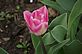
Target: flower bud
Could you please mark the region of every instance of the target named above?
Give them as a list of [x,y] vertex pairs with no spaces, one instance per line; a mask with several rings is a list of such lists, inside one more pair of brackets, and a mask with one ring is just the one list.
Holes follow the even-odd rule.
[[33,11],[32,13],[28,11],[27,10],[23,12],[24,18],[29,29],[31,33],[32,33],[38,36],[44,34],[46,31],[48,27],[48,11],[46,7],[47,6],[44,6],[38,9]]

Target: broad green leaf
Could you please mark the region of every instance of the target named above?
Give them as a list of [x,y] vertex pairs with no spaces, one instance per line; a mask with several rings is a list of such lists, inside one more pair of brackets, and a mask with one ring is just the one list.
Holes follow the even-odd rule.
[[54,43],[47,45],[45,45],[45,47],[48,54],[49,49],[53,46],[59,43],[55,41]]
[[49,0],[41,0],[42,3],[51,7],[54,9],[58,10],[60,13],[63,13],[67,11],[65,10],[56,2]]
[[78,27],[80,17],[79,17],[75,19],[72,24],[70,28],[69,27],[68,25],[68,30],[69,34],[68,32],[69,37],[68,38],[70,37],[71,41],[77,38],[75,37],[77,30],[77,25]]
[[71,11],[72,8],[76,1],[77,0],[56,0],[56,1],[64,10]]
[[55,40],[52,36],[50,32],[46,33],[43,37],[44,46],[45,45],[49,45],[55,42]]
[[58,54],[64,54],[64,51],[62,47],[58,52]]
[[71,41],[73,42],[69,45],[68,46],[64,46],[64,53],[67,54],[81,54],[82,52],[82,43],[81,43],[77,40],[73,40],[75,41]]
[[41,38],[42,37],[37,36],[32,34],[31,36],[33,45],[35,49],[35,54],[43,54],[43,50],[41,46],[42,46],[41,41],[40,37]]
[[77,28],[79,21],[79,17],[78,17],[82,12],[82,5],[81,7],[82,3],[82,0],[77,0],[77,1],[73,7],[73,8],[69,16],[68,23],[68,37],[72,38],[71,39],[71,40],[75,39],[75,36]]
[[52,30],[55,26],[60,25],[62,25],[67,28],[67,13],[65,13],[57,17],[53,20],[52,21],[49,26],[49,29]]
[[37,36],[32,34],[31,37],[34,48],[36,48],[38,44],[40,41],[40,37]]
[[79,39],[82,43],[82,28],[80,28],[78,34],[77,32],[77,37],[76,35],[77,39]]
[[52,46],[48,52],[48,54],[57,54],[60,49],[70,40],[68,39],[64,40],[63,42],[59,43],[56,45]]
[[61,42],[64,40],[65,36],[65,35],[67,31],[62,25],[57,25],[59,26],[55,26],[51,32],[51,33],[53,37],[56,41]]
[[44,54],[43,50],[41,46],[42,46],[40,41],[37,45],[37,47],[35,49],[35,54]]
[[4,50],[4,49],[0,47],[0,54],[10,54],[8,53]]

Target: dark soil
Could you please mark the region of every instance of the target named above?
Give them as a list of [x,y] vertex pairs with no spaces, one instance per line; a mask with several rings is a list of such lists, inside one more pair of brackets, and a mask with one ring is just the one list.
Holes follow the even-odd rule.
[[[29,1],[27,0],[28,1],[24,0],[0,0],[0,12],[4,12],[5,14],[4,18],[6,19],[0,21],[0,47],[4,48],[9,54],[24,54],[25,49],[21,48],[17,48],[16,45],[20,43],[25,43],[27,46],[28,44],[30,45],[26,48],[28,52],[26,53],[29,54],[34,54],[34,49],[32,43],[30,34],[28,29],[23,18],[23,14],[22,14],[24,10],[34,11],[32,10],[39,8],[41,5],[42,7],[42,4],[38,2],[29,3]],[[11,16],[13,17],[8,18],[10,17],[6,17],[7,15],[8,14]]]

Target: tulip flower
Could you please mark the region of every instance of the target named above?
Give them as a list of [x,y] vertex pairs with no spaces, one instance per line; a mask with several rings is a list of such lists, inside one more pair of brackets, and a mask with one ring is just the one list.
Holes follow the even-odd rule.
[[48,27],[48,11],[46,7],[47,6],[42,6],[42,7],[38,9],[33,11],[32,13],[28,11],[27,10],[23,12],[24,18],[28,27],[28,28],[30,31],[32,33],[38,36],[39,36],[45,33]]

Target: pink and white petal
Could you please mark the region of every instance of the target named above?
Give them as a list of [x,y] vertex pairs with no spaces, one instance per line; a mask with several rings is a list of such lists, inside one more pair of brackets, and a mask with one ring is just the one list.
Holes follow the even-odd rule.
[[26,22],[29,27],[34,26],[34,24],[31,18],[31,13],[29,11],[25,11],[23,12],[24,18]]
[[32,12],[32,14],[33,18],[37,18],[38,14],[36,10]]
[[40,24],[40,20],[36,19],[33,19],[33,21],[36,27],[37,26]]
[[48,28],[48,22],[44,22],[45,28]]
[[42,25],[41,24],[35,27],[30,27],[32,28],[29,27],[32,32],[35,33],[36,33],[41,29]]
[[41,14],[44,15],[44,21],[47,22],[48,22],[48,11],[46,6],[43,6],[37,10],[40,10]]
[[31,16],[31,13],[29,11],[25,11],[23,12],[24,18],[27,24],[29,24],[30,20],[29,20]]
[[42,24],[40,24],[34,28],[34,32],[37,33],[40,29],[41,31],[42,25]]
[[48,27],[48,23],[42,23],[42,27],[41,32],[42,34],[46,31]]
[[30,19],[31,13],[28,11],[24,11],[23,13],[25,21],[28,22],[28,19]]
[[44,12],[44,8],[47,6],[42,6],[42,7],[38,9],[42,14]]
[[44,21],[47,22],[48,22],[48,11],[45,5],[44,10],[44,14],[45,18]]
[[38,36],[41,35],[45,33],[47,29],[45,26],[45,24],[42,24],[42,26],[40,30],[36,33],[34,33]]
[[42,13],[37,9],[38,10],[33,11],[32,14],[33,18],[35,18],[39,20],[41,20],[40,14]]

